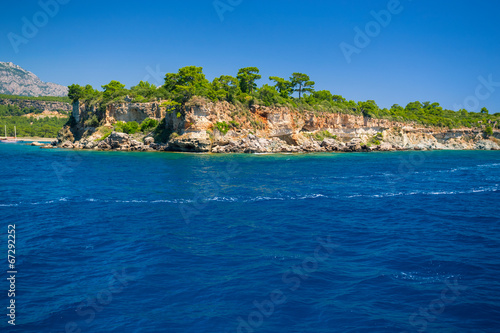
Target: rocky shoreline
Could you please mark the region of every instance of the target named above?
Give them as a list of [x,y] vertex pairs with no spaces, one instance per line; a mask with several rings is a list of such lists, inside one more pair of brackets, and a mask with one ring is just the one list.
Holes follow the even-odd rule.
[[256,154],[263,153],[307,153],[336,152],[340,153],[361,152],[379,152],[400,151],[455,150],[500,150],[500,145],[490,140],[481,140],[474,142],[472,147],[461,145],[417,145],[413,147],[405,147],[385,142],[379,145],[371,146],[362,143],[361,139],[353,139],[346,143],[328,138],[320,142],[311,140],[299,146],[290,145],[280,139],[272,139],[258,138],[254,134],[240,139],[221,143],[211,146],[203,142],[190,140],[186,142],[178,141],[161,144],[155,143],[152,137],[146,137],[143,143],[124,133],[113,132],[109,137],[102,141],[86,141],[73,143],[69,141],[62,142],[54,141],[49,144],[33,143],[29,145],[45,148],[59,148],[77,150],[156,152],[189,152],[223,154],[238,153]]
[[[414,124],[400,123],[382,119],[367,118],[362,116],[336,113],[301,112],[282,107],[253,106],[249,109],[242,108],[226,102],[213,103],[201,99],[169,112],[159,103],[134,103],[109,105],[104,112],[96,107],[77,103],[73,104],[73,117],[76,123],[61,130],[57,140],[44,148],[57,147],[67,149],[77,149],[111,151],[162,151],[224,154],[233,153],[303,153],[326,152],[360,152],[422,150],[500,150],[500,132],[496,128],[491,135],[486,135],[482,129],[454,129],[418,126]],[[161,121],[155,133],[137,134],[126,134],[112,131],[116,121],[136,121],[140,123],[147,118]],[[86,120],[94,116],[100,120],[100,128],[86,127]]]

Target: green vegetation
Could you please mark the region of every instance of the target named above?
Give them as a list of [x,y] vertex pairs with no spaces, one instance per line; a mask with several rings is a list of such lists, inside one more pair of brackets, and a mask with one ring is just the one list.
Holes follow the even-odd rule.
[[39,101],[56,102],[71,103],[71,99],[68,97],[60,97],[46,96],[36,97],[22,96],[14,95],[0,94],[0,99],[22,100],[35,100]]
[[[102,86],[103,91],[96,90],[90,85],[83,87],[76,85],[69,86],[69,98],[74,101],[81,100],[90,105],[105,104],[128,101],[137,102],[151,102],[160,101],[162,106],[167,108],[167,113],[179,112],[178,107],[187,104],[195,95],[214,102],[225,101],[241,106],[263,105],[270,106],[286,106],[301,112],[320,112],[349,114],[400,122],[410,122],[418,125],[454,128],[465,127],[484,128],[485,124],[491,124],[491,128],[500,128],[500,113],[491,114],[485,107],[478,113],[463,110],[455,111],[444,109],[437,103],[414,101],[404,107],[396,104],[389,108],[381,108],[372,100],[356,102],[334,94],[326,90],[314,91],[315,82],[305,73],[294,73],[287,79],[275,76],[268,77],[272,84],[263,84],[259,89],[257,82],[262,78],[257,67],[248,67],[240,69],[236,76],[223,75],[215,78],[211,82],[205,77],[202,67],[190,66],[179,69],[176,73],[166,73],[163,86],[159,87],[143,81],[127,90],[118,80]],[[264,126],[255,120],[252,126],[258,130]]]
[[21,109],[15,105],[0,105],[0,136],[4,136],[4,126],[7,125],[7,136],[14,136],[14,126],[16,126],[18,137],[48,137],[52,138],[56,137],[58,132],[68,120],[68,118],[47,117],[39,119],[23,116],[24,115],[32,113],[39,114],[43,111],[32,108]]
[[158,128],[161,123],[154,119],[146,118],[140,125],[136,121],[128,122],[118,121],[114,126],[114,131],[129,134],[134,134],[140,132],[147,134],[152,132],[156,134]]
[[106,139],[112,133],[113,129],[108,127],[103,126],[98,128],[97,127],[97,132],[101,134],[101,137],[97,140],[95,141],[102,141]]
[[159,124],[159,123],[157,120],[148,118],[141,123],[140,130],[141,131],[144,133],[150,132],[154,130]]
[[299,93],[299,101],[302,93],[306,92],[310,92],[310,93],[314,92],[314,88],[315,82],[311,81],[308,75],[300,73],[293,73],[292,77],[290,78],[291,80],[291,86],[292,90]]
[[230,126],[234,129],[238,129],[242,126],[239,123],[233,120],[232,119],[229,123]]
[[377,146],[381,144],[381,140],[383,140],[383,135],[382,133],[378,133],[370,139],[366,144],[366,145],[370,147],[370,146],[375,145]]
[[18,106],[14,105],[0,105],[0,117],[11,116],[20,116],[32,113],[37,114],[43,113],[42,112],[42,110],[40,110],[33,108],[28,108],[20,109]]
[[154,130],[152,133],[152,135],[155,140],[155,142],[164,142],[168,141],[169,138],[172,133],[172,129],[171,128],[167,128],[165,118],[163,118],[158,125]]
[[48,117],[46,118],[36,119],[32,117],[10,116],[8,117],[0,117],[0,136],[4,136],[4,125],[7,125],[7,136],[14,137],[14,126],[16,126],[17,136],[20,137],[38,137],[55,138],[60,130],[67,121],[67,118]]
[[257,74],[260,72],[258,68],[254,67],[246,67],[248,68],[243,68],[239,70],[237,77],[239,81],[239,85],[242,92],[251,94],[253,92],[257,89],[257,85],[254,81],[261,79],[261,75]]
[[169,139],[172,140],[179,137],[179,134],[176,132],[174,132],[170,134]]
[[484,132],[484,134],[488,137],[493,135],[493,131],[491,126],[487,126]]
[[99,121],[96,115],[92,115],[89,119],[84,122],[84,125],[87,127],[98,127],[99,125]]
[[330,138],[337,139],[337,136],[330,133],[329,131],[325,130],[324,131],[320,131],[314,134],[313,133],[313,138],[318,141],[322,141],[326,138]]
[[228,132],[231,126],[227,123],[224,120],[223,122],[219,122],[215,123],[215,127],[218,131],[224,135]]
[[136,122],[135,121],[129,122],[124,122],[120,121],[115,124],[114,131],[129,134],[134,134],[138,132],[140,128],[140,125]]

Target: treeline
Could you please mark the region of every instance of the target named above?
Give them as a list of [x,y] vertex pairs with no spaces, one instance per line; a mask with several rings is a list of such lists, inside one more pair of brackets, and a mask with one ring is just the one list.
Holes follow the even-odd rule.
[[0,99],[24,100],[36,100],[41,101],[56,102],[71,103],[71,99],[68,97],[58,97],[48,96],[34,97],[24,96],[12,95],[0,94]]
[[67,121],[69,117],[62,118],[52,117],[48,117],[37,119],[33,117],[22,116],[31,113],[39,114],[43,111],[33,108],[27,108],[21,109],[15,105],[0,105],[0,136],[5,136],[5,124],[7,127],[7,136],[14,136],[14,126],[16,126],[18,137],[48,137],[52,138],[56,137],[58,132]]
[[269,106],[286,106],[302,111],[338,112],[392,120],[434,126],[443,126],[451,128],[464,127],[478,127],[487,126],[500,128],[500,113],[491,114],[484,107],[480,113],[469,112],[464,109],[457,111],[443,109],[438,103],[424,102],[412,102],[403,107],[396,104],[389,109],[385,108],[381,109],[373,100],[356,102],[334,94],[327,90],[315,91],[315,84],[306,73],[293,73],[288,79],[275,76],[268,77],[272,84],[265,84],[258,88],[257,82],[262,78],[257,67],[249,67],[240,69],[236,76],[221,75],[210,82],[203,73],[202,67],[190,66],[179,69],[177,73],[166,73],[163,86],[159,87],[143,81],[129,89],[119,82],[114,80],[108,84],[102,86],[103,91],[96,90],[91,85],[81,86],[75,84],[70,86],[68,97],[73,101],[82,100],[89,104],[99,103],[103,105],[112,103],[135,102],[139,103],[163,100],[164,105],[174,107],[185,103],[195,96],[201,96],[213,101],[224,101],[245,106],[251,106],[255,104]]
[[20,109],[17,105],[0,105],[0,117],[11,116],[20,116],[25,115],[31,113],[38,114],[43,112],[43,111],[33,107]]
[[14,126],[16,126],[17,136],[20,137],[38,137],[55,138],[62,127],[67,122],[68,118],[47,117],[38,119],[31,117],[14,116],[8,117],[0,116],[0,136],[4,136],[5,124],[7,127],[7,136],[12,137],[14,136]]

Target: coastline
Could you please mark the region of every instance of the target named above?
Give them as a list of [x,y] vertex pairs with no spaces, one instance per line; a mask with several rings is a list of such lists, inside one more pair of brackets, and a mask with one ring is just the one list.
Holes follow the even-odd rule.
[[[202,153],[259,153],[264,154],[297,153],[401,151],[450,150],[500,150],[500,130],[493,128],[489,134],[482,128],[463,128],[433,127],[415,123],[401,122],[342,113],[300,111],[286,107],[270,107],[254,105],[249,108],[243,108],[227,102],[212,102],[202,99],[195,99],[189,104],[178,107],[173,111],[157,103],[133,103],[111,104],[104,109],[76,101],[73,106],[72,121],[59,132],[57,142],[52,142],[51,145],[67,149],[75,149],[113,151],[164,151]],[[148,130],[139,131],[139,124],[155,121],[157,126]],[[123,133],[123,125],[135,123],[136,127],[130,134]]]
[[131,144],[127,140],[120,143],[113,141],[116,135],[123,139],[124,133],[113,133],[109,136],[110,140],[85,144],[66,142],[57,145],[55,140],[49,144],[43,145],[35,145],[45,149],[61,149],[77,151],[122,152],[135,152],[180,153],[202,155],[235,155],[239,154],[256,155],[297,155],[320,154],[372,153],[405,152],[442,151],[500,151],[500,147],[493,142],[486,140],[482,140],[477,144],[467,147],[458,147],[448,146],[429,148],[416,146],[409,148],[390,144],[386,142],[380,145],[374,146],[361,145],[360,143],[342,145],[342,143],[335,142],[336,145],[330,145],[323,142],[319,143],[315,142],[308,146],[286,146],[279,149],[273,149],[269,146],[248,148],[238,147],[237,149],[221,151],[215,146],[205,150],[179,149],[177,145],[152,143],[147,145],[136,141]]

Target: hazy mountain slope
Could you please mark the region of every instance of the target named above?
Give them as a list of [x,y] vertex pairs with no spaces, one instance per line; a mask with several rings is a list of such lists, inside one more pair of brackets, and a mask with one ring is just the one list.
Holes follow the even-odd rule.
[[68,92],[67,87],[52,83],[47,83],[43,82],[34,74],[10,62],[0,62],[0,94],[5,94],[27,96],[66,96]]

